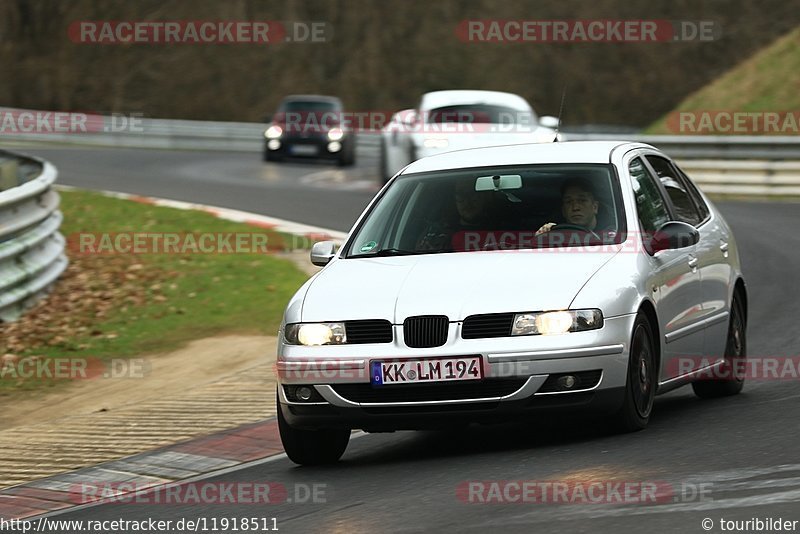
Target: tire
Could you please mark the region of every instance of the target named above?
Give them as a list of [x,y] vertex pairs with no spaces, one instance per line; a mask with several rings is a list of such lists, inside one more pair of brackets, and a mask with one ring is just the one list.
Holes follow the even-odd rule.
[[282,410],[278,401],[278,423],[281,440],[286,453],[290,460],[299,465],[318,465],[331,464],[337,462],[346,450],[350,436],[350,429],[329,429],[311,430],[297,429],[290,426],[283,416]]
[[653,406],[657,381],[656,352],[654,342],[653,330],[648,319],[644,313],[640,312],[635,321],[631,336],[631,344],[623,405],[613,417],[614,426],[621,432],[632,432],[643,430],[648,425]]
[[721,377],[715,380],[699,380],[692,383],[692,388],[697,396],[703,399],[724,397],[737,394],[743,389],[745,378],[743,370],[747,359],[746,342],[746,327],[744,309],[740,298],[735,294],[731,308],[731,314],[725,350],[725,362],[719,371]]
[[348,145],[348,146],[344,148],[338,160],[338,165],[341,167],[346,167],[354,165],[355,161],[355,152],[353,143]]
[[274,152],[269,150],[265,147],[264,152],[264,156],[263,158],[265,162],[278,162],[282,161],[282,156],[279,155]]

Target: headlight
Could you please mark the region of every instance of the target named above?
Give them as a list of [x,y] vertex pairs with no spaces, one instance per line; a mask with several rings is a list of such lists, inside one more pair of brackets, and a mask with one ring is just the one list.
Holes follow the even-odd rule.
[[437,137],[428,137],[424,139],[423,144],[426,148],[446,148],[449,146],[449,142],[447,138]]
[[307,323],[303,324],[290,324],[285,326],[285,337],[288,343],[295,345],[315,346],[346,343],[346,333],[344,323]]
[[327,136],[330,141],[337,141],[341,140],[344,136],[344,132],[341,128],[333,128],[328,131]]
[[264,134],[267,139],[276,139],[281,136],[283,132],[282,128],[276,125],[272,125],[266,130]]
[[512,336],[525,335],[538,335],[559,334],[597,329],[603,327],[603,319],[602,312],[598,309],[588,309],[584,310],[573,310],[527,313],[516,314],[513,321]]

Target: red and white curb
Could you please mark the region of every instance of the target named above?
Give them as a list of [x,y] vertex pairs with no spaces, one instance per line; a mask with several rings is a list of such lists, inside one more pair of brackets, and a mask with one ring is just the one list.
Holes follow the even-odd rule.
[[130,493],[138,493],[144,490],[157,490],[179,482],[185,482],[236,469],[283,454],[276,418],[263,421],[220,432],[128,457],[56,475],[0,490],[0,519],[27,519],[94,503],[99,504]]
[[[202,204],[110,191],[92,190],[90,191],[109,197],[127,200],[144,204],[183,210],[191,210],[204,212],[212,215],[220,219],[241,223],[278,232],[306,237],[311,240],[332,240],[342,244],[348,233],[267,216],[244,211]],[[66,191],[81,191],[84,189],[63,185],[56,185],[56,189]]]

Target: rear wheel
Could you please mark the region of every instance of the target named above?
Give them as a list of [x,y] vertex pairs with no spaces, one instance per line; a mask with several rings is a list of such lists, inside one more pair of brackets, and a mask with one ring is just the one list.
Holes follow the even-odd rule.
[[652,410],[657,382],[656,355],[651,325],[644,313],[639,313],[635,321],[632,334],[624,401],[622,407],[613,417],[614,424],[621,432],[632,432],[644,429],[648,424]]
[[731,310],[731,314],[725,352],[725,360],[718,371],[720,377],[714,380],[700,380],[692,383],[693,390],[698,397],[705,398],[716,398],[738,394],[743,388],[745,379],[746,347],[746,329],[743,306],[739,297],[734,295]]
[[350,436],[350,429],[330,429],[308,430],[292,428],[285,419],[278,401],[278,423],[281,440],[288,457],[295,463],[302,465],[318,465],[334,463],[340,459],[347,447]]

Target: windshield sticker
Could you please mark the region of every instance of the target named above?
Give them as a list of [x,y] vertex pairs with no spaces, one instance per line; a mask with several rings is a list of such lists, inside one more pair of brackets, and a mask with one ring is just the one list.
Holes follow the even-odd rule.
[[376,248],[377,246],[377,242],[375,241],[370,241],[363,244],[360,249],[360,252],[364,253],[369,252]]

